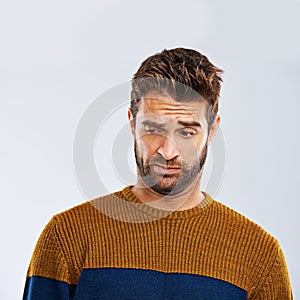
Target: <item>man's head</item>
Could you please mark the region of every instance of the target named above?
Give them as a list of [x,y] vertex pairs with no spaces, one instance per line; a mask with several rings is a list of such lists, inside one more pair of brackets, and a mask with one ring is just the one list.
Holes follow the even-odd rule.
[[213,137],[218,126],[220,119],[217,115],[218,109],[218,99],[220,92],[222,70],[212,65],[206,57],[198,52],[190,49],[177,48],[170,50],[165,50],[146,59],[135,74],[132,81],[131,104],[129,111],[130,122],[135,141],[135,153],[139,176],[146,185],[161,194],[166,195],[181,193],[193,183],[199,183],[207,153],[207,145]]
[[205,100],[208,106],[207,114],[209,125],[213,122],[218,111],[218,99],[220,94],[221,84],[222,80],[220,76],[223,71],[212,64],[206,56],[192,49],[178,48],[169,50],[165,50],[149,57],[140,65],[140,67],[134,75],[132,80],[131,103],[131,109],[134,119],[138,111],[138,102],[150,91],[162,91],[166,92],[178,101]]

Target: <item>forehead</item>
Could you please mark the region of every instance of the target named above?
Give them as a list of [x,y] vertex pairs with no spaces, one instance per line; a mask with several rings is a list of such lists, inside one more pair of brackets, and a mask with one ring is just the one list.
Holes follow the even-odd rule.
[[195,120],[199,121],[205,119],[206,121],[207,102],[203,99],[198,99],[186,101],[179,101],[171,97],[170,95],[153,91],[148,93],[140,100],[138,112],[138,117],[142,118],[147,116],[149,117],[163,119],[167,120],[171,118],[175,120],[182,119]]

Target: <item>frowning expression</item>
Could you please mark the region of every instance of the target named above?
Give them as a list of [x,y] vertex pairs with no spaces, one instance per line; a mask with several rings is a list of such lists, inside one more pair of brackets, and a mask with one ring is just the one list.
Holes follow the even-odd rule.
[[176,100],[167,94],[151,92],[140,100],[138,111],[135,122],[133,120],[131,115],[131,127],[134,134],[135,142],[135,154],[139,178],[149,187],[159,193],[164,195],[171,194],[177,194],[185,190],[189,186],[199,180],[199,175],[204,165],[207,154],[208,125],[206,117],[207,106],[206,102],[197,100],[181,102]]

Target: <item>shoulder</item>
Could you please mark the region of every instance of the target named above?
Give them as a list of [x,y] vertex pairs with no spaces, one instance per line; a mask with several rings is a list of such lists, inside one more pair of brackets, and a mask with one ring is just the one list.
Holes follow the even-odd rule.
[[232,242],[232,247],[247,251],[249,256],[252,251],[254,256],[259,257],[267,257],[270,259],[273,254],[277,253],[279,248],[280,248],[278,240],[262,227],[242,214],[227,206],[215,200],[212,208],[214,216],[214,220],[218,226],[219,234],[229,242]]
[[[215,224],[215,236],[218,242],[219,251],[232,263],[227,269],[233,268],[235,270],[237,266],[241,271],[239,276],[244,283],[250,290],[259,288],[266,280],[277,261],[280,261],[280,265],[284,267],[284,261],[282,258],[282,251],[278,240],[258,224],[238,212],[215,200],[212,206],[212,212]],[[252,285],[251,289],[249,286],[250,282]],[[214,231],[209,231],[213,234]]]
[[275,289],[279,288],[277,292],[285,295],[277,299],[290,299],[287,293],[290,293],[287,269],[284,256],[278,240],[258,224],[231,208],[215,200],[213,200],[210,206],[206,211],[205,218],[202,218],[205,227],[204,229],[206,234],[205,239],[210,246],[207,246],[217,265],[215,269],[224,272],[226,278],[231,282],[247,290],[251,299],[258,297],[260,299],[268,299],[275,293]]
[[216,200],[214,200],[214,205],[215,209],[230,226],[231,223],[234,227],[234,225],[242,227],[241,228],[241,229],[245,227],[260,234],[265,235],[271,237],[271,235],[261,226],[252,220],[245,216],[239,212]]
[[75,234],[77,230],[84,229],[88,227],[92,227],[105,221],[109,216],[105,212],[103,208],[107,206],[115,200],[113,199],[122,197],[121,191],[120,191],[98,197],[79,204],[73,207],[61,212],[54,215],[49,223],[56,227],[58,231],[64,231],[65,233],[70,231],[74,231],[73,234]]

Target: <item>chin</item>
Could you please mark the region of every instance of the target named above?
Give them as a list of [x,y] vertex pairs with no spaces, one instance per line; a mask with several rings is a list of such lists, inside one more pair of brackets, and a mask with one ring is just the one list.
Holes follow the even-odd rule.
[[175,195],[179,194],[184,191],[187,187],[183,188],[184,187],[179,187],[176,185],[168,185],[170,186],[162,185],[155,185],[151,187],[151,189],[160,194],[165,196],[170,195],[168,196]]

